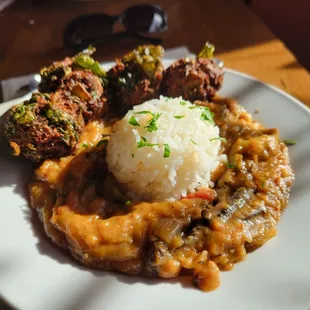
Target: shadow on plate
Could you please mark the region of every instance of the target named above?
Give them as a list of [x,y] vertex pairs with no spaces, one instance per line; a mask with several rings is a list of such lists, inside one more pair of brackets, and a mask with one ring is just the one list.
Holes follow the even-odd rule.
[[[178,283],[183,287],[192,287],[190,276],[182,276],[175,279],[166,279],[150,278],[121,274],[117,272],[108,272],[103,270],[99,270],[87,268],[72,259],[69,253],[59,248],[50,241],[44,232],[43,227],[35,211],[30,208],[27,191],[27,184],[31,178],[32,172],[34,167],[33,164],[23,158],[17,158],[12,156],[9,152],[7,146],[7,142],[4,133],[3,126],[6,115],[0,116],[0,166],[3,177],[0,178],[0,188],[5,187],[13,187],[13,192],[19,195],[25,200],[24,204],[20,206],[22,212],[26,223],[28,223],[31,230],[36,241],[36,247],[40,255],[48,256],[60,264],[66,264],[82,271],[90,273],[97,279],[102,278],[108,275],[112,275],[120,282],[131,285],[135,283],[142,283],[148,285],[156,285],[162,283],[174,284]],[[75,305],[71,305],[69,309],[83,309],[83,305],[86,306],[87,302],[92,295],[96,294],[97,290],[91,286],[85,288],[85,293],[75,300]],[[102,286],[99,285],[98,294],[102,294]],[[0,306],[2,306],[1,301],[0,297]]]

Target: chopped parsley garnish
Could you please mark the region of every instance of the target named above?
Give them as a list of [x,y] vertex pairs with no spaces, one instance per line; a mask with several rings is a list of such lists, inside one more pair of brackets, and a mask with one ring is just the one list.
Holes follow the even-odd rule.
[[184,118],[184,116],[174,116],[175,119],[180,119]]
[[180,105],[186,105],[188,103],[185,101],[180,101]]
[[106,139],[102,140],[101,140],[97,143],[96,147],[98,147],[108,142],[108,140]]
[[226,142],[226,139],[221,137],[215,137],[217,138],[213,138],[208,141],[212,141],[219,140],[225,142]]
[[193,144],[198,145],[193,139],[190,139]]
[[152,115],[153,117],[148,121],[146,126],[144,128],[148,129],[146,130],[150,132],[151,132],[159,130],[158,129],[158,128],[156,124],[157,121],[162,114],[163,113],[152,113]]
[[134,158],[135,157],[134,153],[131,153],[131,157]]
[[136,120],[134,116],[131,116],[130,120],[129,118],[129,124],[133,126],[138,126],[139,128],[140,125],[138,121]]
[[130,205],[132,202],[129,200],[127,200],[126,203],[126,205]]
[[201,119],[204,120],[208,121],[212,124],[214,125],[215,124],[213,119],[214,113],[211,112],[208,107],[204,107],[204,110],[201,115]]
[[265,182],[266,181],[262,182],[261,187],[264,188],[266,184]]
[[147,142],[147,139],[145,137],[141,137],[140,141],[137,144],[137,148],[141,148],[143,147],[150,146],[148,147],[158,146],[158,144],[154,144]]
[[225,163],[227,168],[232,169],[236,167],[236,165],[229,162],[227,162]]
[[287,139],[289,140],[283,140],[284,143],[288,146],[297,144],[297,140],[293,140]]
[[214,113],[210,111],[211,110],[207,107],[195,105],[191,106],[190,105],[189,109],[194,109],[199,108],[203,111],[201,115],[201,119],[204,120],[208,121],[212,124],[214,125],[215,124],[213,119]]
[[152,112],[150,111],[145,111],[147,110],[143,111],[133,113],[135,114],[152,114]]
[[86,142],[83,142],[83,144],[81,146],[85,148],[88,148],[89,146],[90,145]]
[[164,143],[164,153],[163,158],[167,158],[170,157],[170,147],[168,143]]

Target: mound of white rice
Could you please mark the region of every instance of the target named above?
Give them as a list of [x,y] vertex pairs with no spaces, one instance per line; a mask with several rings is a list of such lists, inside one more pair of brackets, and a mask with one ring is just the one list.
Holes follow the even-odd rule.
[[147,201],[162,200],[176,200],[202,187],[208,187],[210,183],[210,174],[217,166],[221,160],[225,160],[226,155],[218,155],[220,147],[219,129],[214,123],[208,108],[198,107],[180,98],[172,98],[160,97],[160,99],[151,100],[135,107],[127,113],[125,117],[117,124],[115,130],[112,134],[107,149],[107,159],[108,167],[115,177],[127,190],[130,197]]

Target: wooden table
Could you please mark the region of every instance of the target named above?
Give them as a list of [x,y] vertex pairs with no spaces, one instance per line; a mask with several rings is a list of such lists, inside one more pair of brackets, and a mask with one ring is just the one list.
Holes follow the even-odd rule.
[[[193,52],[198,52],[201,47],[207,40],[215,44],[218,57],[224,60],[226,66],[252,75],[265,82],[275,85],[291,94],[310,106],[310,77],[308,72],[298,64],[294,56],[267,28],[251,10],[240,0],[156,0],[168,14],[169,22],[169,30],[159,35],[164,39],[163,46],[167,48],[185,45]],[[82,14],[103,11],[110,14],[118,14],[127,7],[142,0],[107,0],[102,2],[88,3],[67,3],[49,6],[45,5],[31,5],[31,0],[20,0],[0,13],[0,27],[1,31],[0,50],[0,79],[35,72],[52,61],[73,53],[62,45],[62,38],[64,27],[69,20]],[[121,55],[138,44],[137,41],[128,41],[99,47],[96,56],[100,61],[109,60]],[[144,0],[141,2],[154,2],[148,0]]]

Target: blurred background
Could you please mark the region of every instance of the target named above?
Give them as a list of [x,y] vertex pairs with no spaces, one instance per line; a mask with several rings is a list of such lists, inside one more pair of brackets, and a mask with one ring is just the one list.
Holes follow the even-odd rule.
[[[79,36],[86,36],[89,42],[91,32],[102,41],[95,45],[97,49],[96,58],[100,61],[109,61],[140,44],[151,42],[161,42],[166,49],[184,46],[196,54],[207,40],[215,44],[217,56],[224,60],[227,66],[250,74],[264,81],[280,87],[305,102],[310,104],[310,97],[307,93],[310,63],[310,38],[306,31],[310,29],[310,0],[285,1],[277,0],[157,0],[156,3],[167,17],[167,25],[161,28],[162,16],[153,15],[153,28],[135,30],[141,22],[148,23],[149,16],[142,11],[136,11],[122,24],[122,17],[127,8],[141,3],[142,0],[0,0],[0,27],[1,31],[0,50],[0,80],[37,72],[40,68],[74,53],[80,47],[73,45],[82,40]],[[96,18],[79,21],[73,28],[68,26],[73,20],[81,16],[94,13],[99,14]],[[154,3],[154,1],[144,0],[143,3]],[[64,32],[69,27],[69,35]],[[110,37],[112,33],[118,35]]]

